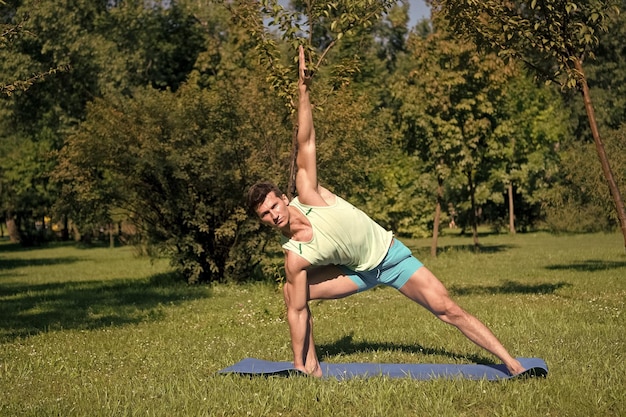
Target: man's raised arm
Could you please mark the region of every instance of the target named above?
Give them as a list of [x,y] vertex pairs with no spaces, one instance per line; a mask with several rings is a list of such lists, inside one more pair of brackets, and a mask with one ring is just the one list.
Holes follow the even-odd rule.
[[312,109],[310,100],[309,85],[311,78],[310,74],[306,67],[306,61],[303,47],[299,46],[299,72],[298,89],[299,93],[298,110],[298,125],[297,142],[298,148],[296,162],[298,170],[296,176],[296,188],[301,202],[305,204],[316,205],[326,205],[319,193],[317,173],[315,133],[313,122]]

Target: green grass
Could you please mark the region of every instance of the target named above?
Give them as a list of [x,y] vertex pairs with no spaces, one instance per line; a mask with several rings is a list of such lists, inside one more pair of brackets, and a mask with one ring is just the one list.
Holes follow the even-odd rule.
[[[442,237],[440,257],[429,259],[429,240],[405,241],[447,286],[456,301],[489,325],[515,356],[541,356],[551,368],[548,379],[498,382],[393,380],[381,377],[343,381],[302,378],[246,378],[229,375],[216,375],[216,371],[248,356],[274,360],[291,360],[288,331],[280,292],[266,284],[190,286],[172,281],[166,260],[154,262],[134,256],[131,248],[78,248],[66,244],[26,250],[0,242],[0,416],[490,416],[617,416],[626,414],[626,386],[624,301],[626,297],[626,259],[620,234],[553,236],[547,234],[481,235],[482,251],[476,255],[468,247],[471,238],[449,235]],[[491,362],[495,359],[392,289],[380,288],[339,301],[312,302],[319,356],[326,361],[415,362]]]

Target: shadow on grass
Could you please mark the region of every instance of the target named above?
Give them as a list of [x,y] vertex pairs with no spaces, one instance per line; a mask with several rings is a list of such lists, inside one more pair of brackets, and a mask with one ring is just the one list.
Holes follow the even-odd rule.
[[585,272],[593,272],[613,269],[626,268],[626,261],[612,261],[596,260],[593,259],[589,260],[568,264],[564,264],[550,265],[545,268],[551,270],[572,270]]
[[572,286],[572,284],[565,282],[533,284],[525,284],[513,281],[505,281],[502,285],[488,286],[476,285],[478,286],[452,286],[448,287],[448,291],[452,294],[458,296],[484,294],[551,294],[557,291],[558,289]]
[[200,298],[210,297],[209,288],[190,287],[178,281],[170,274],[158,274],[146,280],[117,280],[70,282],[33,285],[17,284],[0,285],[0,342],[8,341],[49,331],[65,329],[87,330],[131,324],[161,319],[164,315],[164,306]]
[[46,266],[53,265],[68,264],[76,262],[80,260],[79,258],[75,257],[56,257],[52,258],[25,259],[13,258],[0,258],[0,272],[6,270],[24,267],[33,266]]
[[513,248],[515,246],[506,244],[490,245],[481,245],[477,246],[465,244],[463,245],[445,245],[438,248],[438,252],[444,253],[447,252],[470,252],[491,254],[492,253],[499,253]]
[[[110,243],[108,241],[93,241],[89,243],[73,241],[48,241],[37,244],[29,245],[24,245],[17,243],[11,243],[0,240],[0,254],[5,253],[19,253],[50,250],[62,248],[69,248],[81,250],[102,249],[110,249]],[[116,240],[114,247],[119,247],[126,246],[128,245],[121,245]]]
[[77,247],[77,243],[73,241],[69,242],[44,242],[40,244],[32,245],[24,245],[17,243],[10,243],[7,241],[0,241],[0,253],[28,252],[35,251],[39,251],[49,249],[53,249],[61,247]]
[[384,342],[373,342],[369,341],[355,342],[352,335],[348,335],[330,344],[318,344],[318,350],[321,354],[321,361],[337,355],[346,355],[358,353],[381,351],[391,351],[417,354],[425,356],[443,356],[467,361],[480,364],[497,364],[491,359],[484,356],[472,354],[460,354],[452,352],[439,348],[431,348],[425,347],[419,344],[403,344]]
[[[463,253],[486,254],[491,254],[503,252],[511,249],[515,247],[514,245],[503,244],[491,245],[480,245],[476,247],[470,244],[461,244],[457,245],[449,245],[439,246],[437,249],[437,254],[452,253]],[[418,257],[425,257],[430,255],[430,246],[421,246],[411,248]]]

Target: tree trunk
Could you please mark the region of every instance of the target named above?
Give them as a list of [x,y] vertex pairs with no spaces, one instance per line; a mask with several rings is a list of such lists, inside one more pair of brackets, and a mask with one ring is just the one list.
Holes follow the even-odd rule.
[[584,103],[596,149],[602,166],[603,172],[608,183],[609,188],[614,201],[624,241],[624,248],[626,252],[626,209],[618,186],[616,182],[602,141],[598,129],[588,86],[583,70],[581,61],[577,59],[575,62],[575,66],[580,75],[579,84],[582,90]]
[[64,215],[63,218],[63,228],[61,232],[61,237],[62,241],[68,241],[69,239],[69,220],[67,215]]
[[109,242],[109,246],[110,248],[114,248],[115,246],[115,242],[113,230],[113,223],[109,223],[108,226]]
[[6,217],[6,221],[7,231],[11,243],[17,243],[21,242],[21,234],[19,229],[19,225],[12,212],[8,212]]
[[296,161],[298,153],[298,144],[297,139],[298,127],[296,123],[292,133],[292,149],[290,157],[289,176],[288,184],[286,194],[289,200],[290,200],[296,196],[297,189],[296,188],[297,163]]
[[433,239],[431,245],[431,257],[437,257],[438,237],[440,224],[441,214],[441,204],[443,197],[443,182],[439,177],[438,179],[437,196],[437,200],[434,220],[433,229]]
[[513,194],[513,186],[512,182],[508,182],[508,194],[509,216],[509,231],[512,235],[516,233],[515,226],[514,203]]
[[477,251],[479,248],[478,234],[477,230],[478,220],[478,216],[476,204],[475,199],[475,189],[473,179],[470,171],[468,174],[468,183],[470,192],[471,210],[471,217],[472,233],[474,248]]

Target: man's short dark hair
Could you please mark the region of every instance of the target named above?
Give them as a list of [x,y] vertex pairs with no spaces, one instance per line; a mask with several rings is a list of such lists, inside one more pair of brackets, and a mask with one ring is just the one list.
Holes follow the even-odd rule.
[[274,184],[270,182],[260,182],[251,186],[248,191],[247,200],[247,207],[251,214],[255,213],[260,204],[262,204],[269,193],[274,192],[277,197],[281,197],[283,194],[281,190]]

